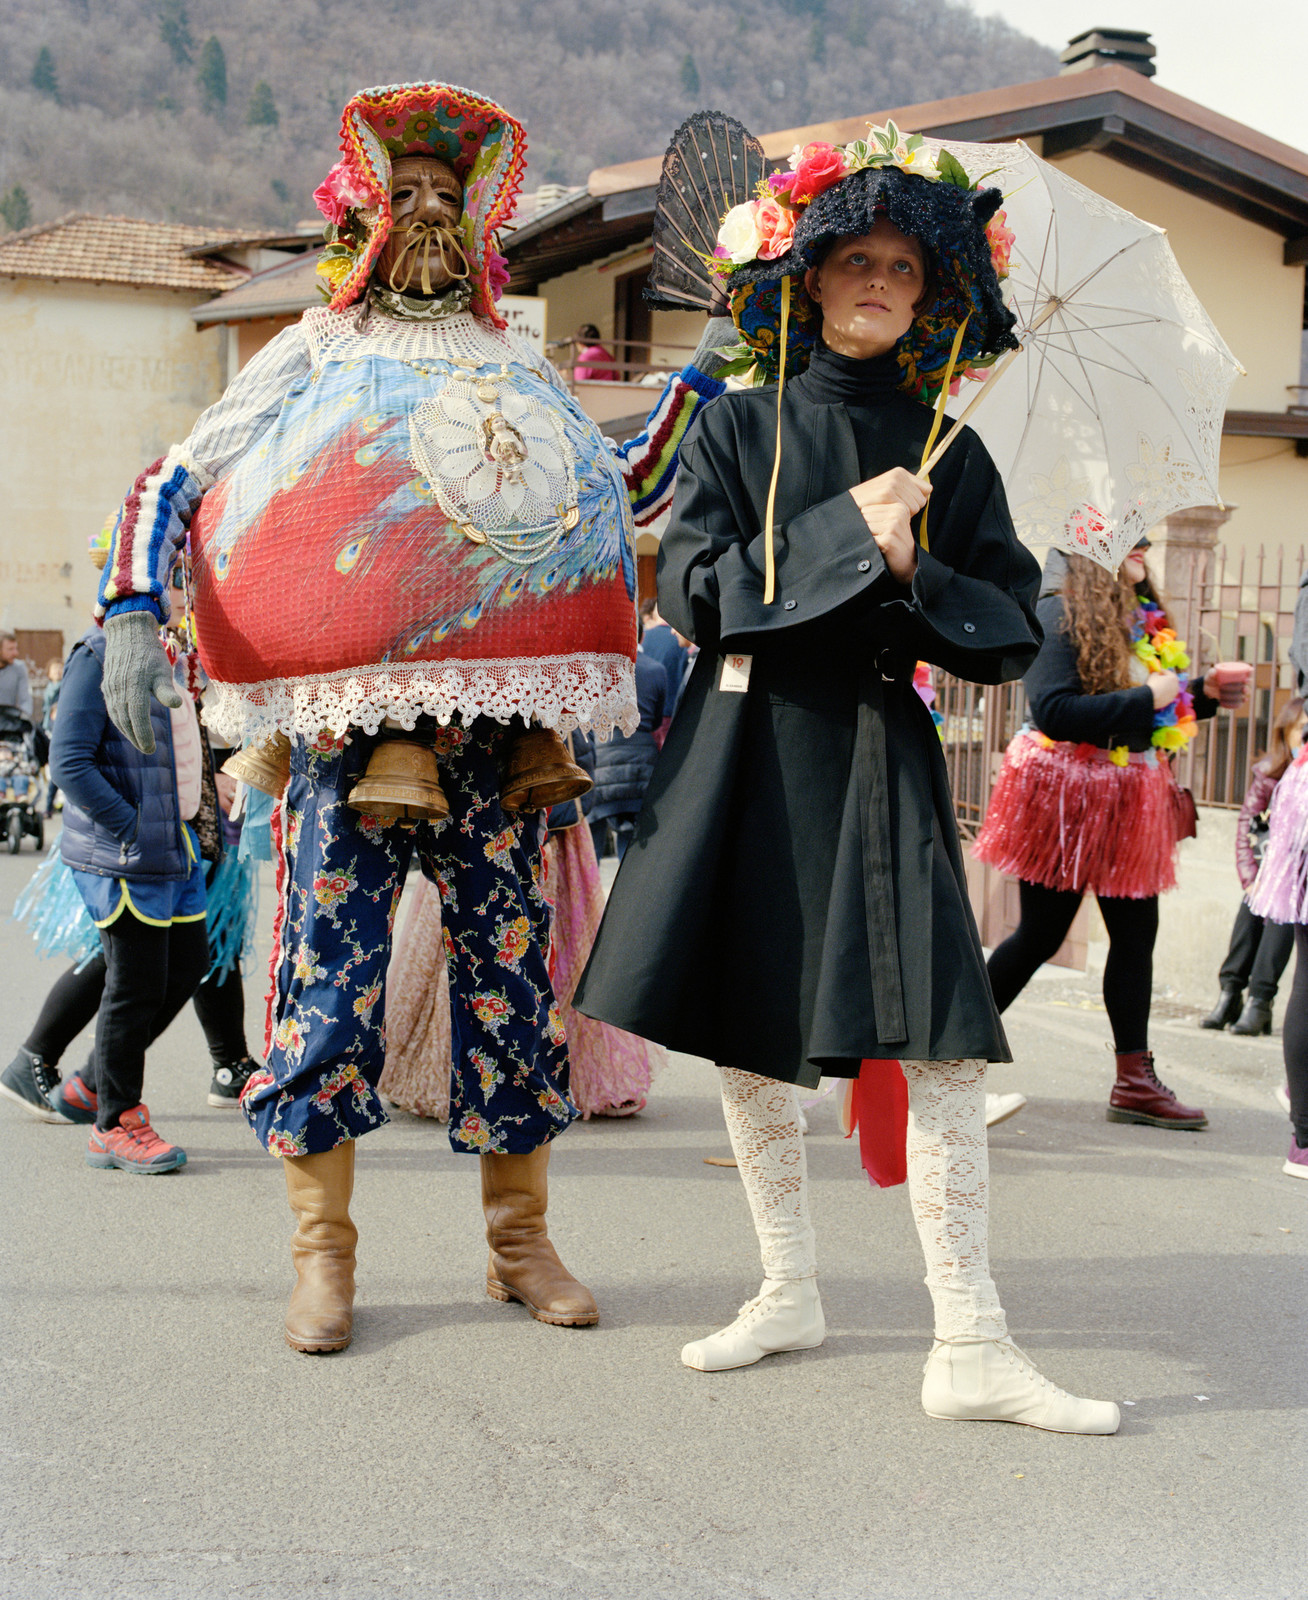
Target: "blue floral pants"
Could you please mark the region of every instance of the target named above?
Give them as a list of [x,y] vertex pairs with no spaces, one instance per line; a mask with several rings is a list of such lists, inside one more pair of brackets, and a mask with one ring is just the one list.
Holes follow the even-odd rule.
[[435,729],[438,763],[451,814],[441,825],[385,823],[352,810],[345,802],[373,748],[371,740],[294,742],[290,784],[276,817],[282,849],[268,1019],[267,1070],[253,1075],[241,1104],[264,1148],[278,1157],[320,1153],[388,1121],[376,1088],[385,1059],[385,987],[396,911],[412,854],[439,888],[451,993],[453,1070],[448,1137],[455,1151],[527,1153],[552,1139],[579,1115],[569,1097],[566,1037],[547,973],[549,911],[540,882],[542,856],[536,817],[504,814],[498,796],[498,750],[508,730],[483,718],[467,728]]

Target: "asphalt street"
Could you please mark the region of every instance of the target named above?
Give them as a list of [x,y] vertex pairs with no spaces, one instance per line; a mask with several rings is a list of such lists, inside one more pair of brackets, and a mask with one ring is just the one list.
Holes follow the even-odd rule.
[[[871,1191],[827,1101],[813,1107],[808,1148],[829,1337],[821,1349],[714,1376],[681,1367],[679,1346],[730,1320],[762,1275],[737,1174],[703,1161],[727,1151],[712,1069],[675,1057],[639,1119],[581,1123],[555,1146],[550,1224],[564,1258],[601,1301],[598,1329],[557,1330],[486,1298],[476,1163],[451,1153],[442,1128],[401,1114],[358,1149],[359,1298],[354,1346],[338,1356],[303,1357],[281,1341],[291,1223],[278,1164],[259,1151],[238,1114],[206,1108],[209,1065],[190,1009],[150,1054],[145,1094],[158,1129],[190,1152],[184,1172],[148,1180],[84,1166],[85,1130],[42,1125],[2,1102],[4,1477],[0,1507],[0,1595],[20,1597],[456,1597],[460,1600],[933,1600],[937,1597],[1286,1600],[1304,1594],[1308,1185],[1280,1176],[1288,1125],[1274,1102],[1280,1043],[1200,1033],[1193,1015],[1165,1005],[1154,1036],[1161,1075],[1211,1114],[1209,1132],[1182,1134],[1107,1124],[1107,1022],[1086,978],[1047,973],[1009,1014],[1015,1063],[993,1070],[992,1087],[1025,1091],[1031,1104],[992,1134],[992,1259],[1015,1339],[1063,1386],[1124,1404],[1118,1437],[1068,1438],[1007,1425],[931,1422],[917,1401],[931,1315],[905,1190]],[[36,862],[0,856],[1,1051],[8,1062],[60,965],[41,961],[7,915]],[[258,1046],[261,980],[247,995],[251,1042]]]

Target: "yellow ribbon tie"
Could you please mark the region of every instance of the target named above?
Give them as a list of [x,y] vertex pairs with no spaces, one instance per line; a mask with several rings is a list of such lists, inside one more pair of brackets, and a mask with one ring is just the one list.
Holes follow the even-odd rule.
[[[956,333],[935,408],[933,424],[924,449],[918,471],[920,477],[930,456],[941,428],[955,368],[971,313],[967,313]],[[919,530],[919,538],[922,550],[930,551],[927,530],[929,504],[923,508]]]
[[780,344],[776,439],[773,468],[766,505],[765,574],[764,605],[772,604],[775,596],[774,510],[779,476],[782,438],[782,395],[784,389],[791,281],[789,276],[782,278],[781,301]]

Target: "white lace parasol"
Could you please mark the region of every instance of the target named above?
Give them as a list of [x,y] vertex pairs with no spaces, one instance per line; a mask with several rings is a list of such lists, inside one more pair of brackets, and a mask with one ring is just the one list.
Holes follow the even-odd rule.
[[1004,480],[1018,534],[1031,547],[1053,546],[1087,555],[1112,571],[1148,530],[1172,512],[1196,505],[1220,504],[1218,465],[1224,407],[1232,383],[1243,371],[1179,268],[1164,231],[1138,218],[1033,154],[1024,144],[996,145],[927,141],[948,150],[975,180],[984,174],[1003,191],[1007,225],[1015,236],[1004,298],[1017,316],[1022,348],[993,368],[982,387],[967,379],[962,386],[963,414],[985,442]]

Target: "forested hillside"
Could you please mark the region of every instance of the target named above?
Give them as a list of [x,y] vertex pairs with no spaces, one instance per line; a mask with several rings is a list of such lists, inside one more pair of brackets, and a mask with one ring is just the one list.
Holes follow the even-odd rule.
[[341,105],[357,87],[434,77],[467,85],[499,99],[526,122],[532,146],[531,182],[582,182],[591,167],[655,152],[690,109],[709,104],[732,112],[758,131],[1035,78],[1056,70],[1051,51],[951,0],[544,0],[484,0],[462,7],[441,0],[4,0],[0,18],[0,231],[79,208],[187,221],[282,227],[312,214],[311,194],[333,157]]

